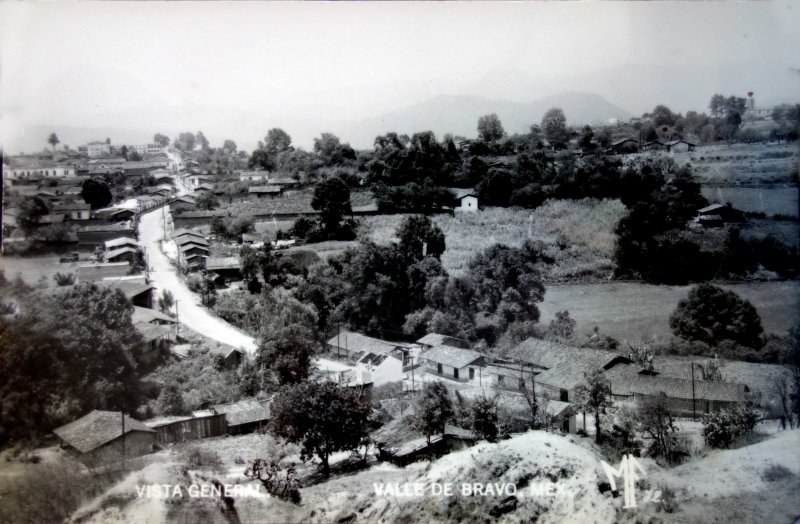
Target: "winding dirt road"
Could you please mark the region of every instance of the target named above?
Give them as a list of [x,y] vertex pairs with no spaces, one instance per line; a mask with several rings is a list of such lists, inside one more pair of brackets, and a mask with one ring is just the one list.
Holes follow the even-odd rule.
[[[169,290],[177,301],[179,321],[195,331],[211,339],[240,348],[252,354],[256,348],[255,339],[221,319],[210,314],[201,303],[200,296],[190,291],[178,274],[176,269],[160,249],[160,243],[164,237],[163,218],[168,211],[164,208],[150,211],[141,215],[138,228],[140,244],[144,247],[149,262],[151,283],[159,294],[163,290]],[[339,371],[350,369],[350,367],[331,360],[322,358],[316,360],[317,367],[324,370]]]

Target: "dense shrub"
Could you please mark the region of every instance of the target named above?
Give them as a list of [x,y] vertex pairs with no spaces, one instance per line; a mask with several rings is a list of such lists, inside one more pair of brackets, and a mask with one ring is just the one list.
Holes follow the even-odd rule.
[[290,501],[295,504],[300,504],[302,497],[299,489],[300,485],[295,465],[291,464],[285,465],[277,461],[268,462],[263,459],[257,459],[244,472],[245,476],[259,480],[266,489],[268,493],[281,499]]
[[754,430],[761,418],[751,404],[741,406],[735,406],[729,409],[713,413],[707,416],[704,421],[703,435],[707,446],[714,448],[729,448],[740,438],[749,434]]
[[184,452],[184,462],[186,466],[192,469],[206,469],[217,472],[223,472],[225,468],[222,460],[219,454],[214,451],[202,449],[198,447],[190,446]]

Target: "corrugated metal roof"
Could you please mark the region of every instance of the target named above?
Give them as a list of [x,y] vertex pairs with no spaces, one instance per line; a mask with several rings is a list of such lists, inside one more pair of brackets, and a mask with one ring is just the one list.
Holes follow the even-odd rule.
[[[95,449],[122,436],[122,416],[120,412],[94,410],[87,415],[54,430],[55,434],[65,442],[79,451],[85,453]],[[156,432],[141,422],[124,415],[125,434],[135,431],[147,432],[155,434]]]
[[362,334],[349,331],[344,331],[328,340],[327,344],[333,347],[339,347],[350,352],[384,354],[388,353],[399,347],[405,347],[401,345],[373,338]]

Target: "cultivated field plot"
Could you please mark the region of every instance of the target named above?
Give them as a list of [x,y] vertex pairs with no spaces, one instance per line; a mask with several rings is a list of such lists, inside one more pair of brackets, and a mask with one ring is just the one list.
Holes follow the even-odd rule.
[[798,217],[798,188],[790,186],[748,187],[717,186],[719,187],[703,186],[701,192],[711,203],[729,203],[735,208],[749,212],[759,212],[771,216],[777,214]]
[[[558,311],[568,310],[571,317],[575,319],[577,334],[590,333],[594,326],[598,326],[602,332],[621,340],[638,341],[644,336],[670,337],[671,333],[668,322],[669,317],[681,299],[687,297],[690,286],[664,286],[627,282],[612,282],[601,284],[550,285],[547,289],[544,300],[540,307],[543,322],[549,322]],[[721,285],[753,303],[759,313],[765,331],[785,335],[788,330],[796,325],[800,315],[800,281],[764,282],[740,284]]]
[[[261,199],[238,202],[228,205],[221,206],[218,210],[223,210],[230,216],[246,216],[261,215],[273,213],[281,214],[302,213],[314,213],[311,203],[313,195],[313,190],[298,190],[289,192],[274,199]],[[351,191],[351,206],[356,208],[374,204],[374,199],[371,191]]]
[[[79,262],[60,263],[59,259],[67,255],[65,254],[60,255],[52,255],[28,257],[4,256],[0,257],[0,267],[4,272],[6,279],[12,281],[16,278],[17,274],[21,275],[24,282],[31,286],[35,286],[41,281],[46,281],[48,285],[52,287],[56,285],[52,276],[59,272],[66,274],[71,273],[78,273]],[[81,257],[86,257],[86,253],[81,253]]]
[[734,144],[729,146],[725,145],[705,146],[698,147],[695,152],[675,154],[673,158],[680,164],[691,163],[695,174],[701,183],[738,185],[743,184],[767,184],[788,183],[796,179],[798,163],[798,147],[794,144]]
[[[579,201],[567,200],[549,200],[535,210],[515,208],[486,208],[476,213],[457,213],[453,216],[439,215],[433,218],[445,234],[447,247],[442,257],[443,266],[452,275],[462,274],[471,258],[479,252],[497,243],[519,248],[528,239],[542,242],[546,245],[545,253],[557,260],[545,276],[549,282],[570,278],[609,279],[613,271],[613,255],[616,237],[613,231],[626,210],[619,200],[584,199]],[[380,244],[387,244],[392,240],[395,231],[405,215],[387,215],[363,218],[362,235]]]

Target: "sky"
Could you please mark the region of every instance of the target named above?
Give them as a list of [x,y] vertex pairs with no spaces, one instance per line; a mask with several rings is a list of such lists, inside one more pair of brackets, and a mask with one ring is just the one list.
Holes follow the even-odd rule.
[[[767,104],[800,97],[800,58],[800,5],[787,1],[761,2],[386,2],[369,3],[259,2],[5,2],[0,3],[0,138],[6,150],[13,153],[38,126],[133,129],[150,136],[159,129],[173,136],[177,131],[202,129],[214,145],[228,137],[250,147],[272,127],[285,126],[298,144],[308,148],[315,133],[401,109],[439,95],[470,95],[525,103],[563,90],[595,92],[635,115],[663,102],[677,111],[704,110],[710,95],[718,91],[739,95],[751,88]],[[642,88],[642,75],[663,75],[656,88]]]

